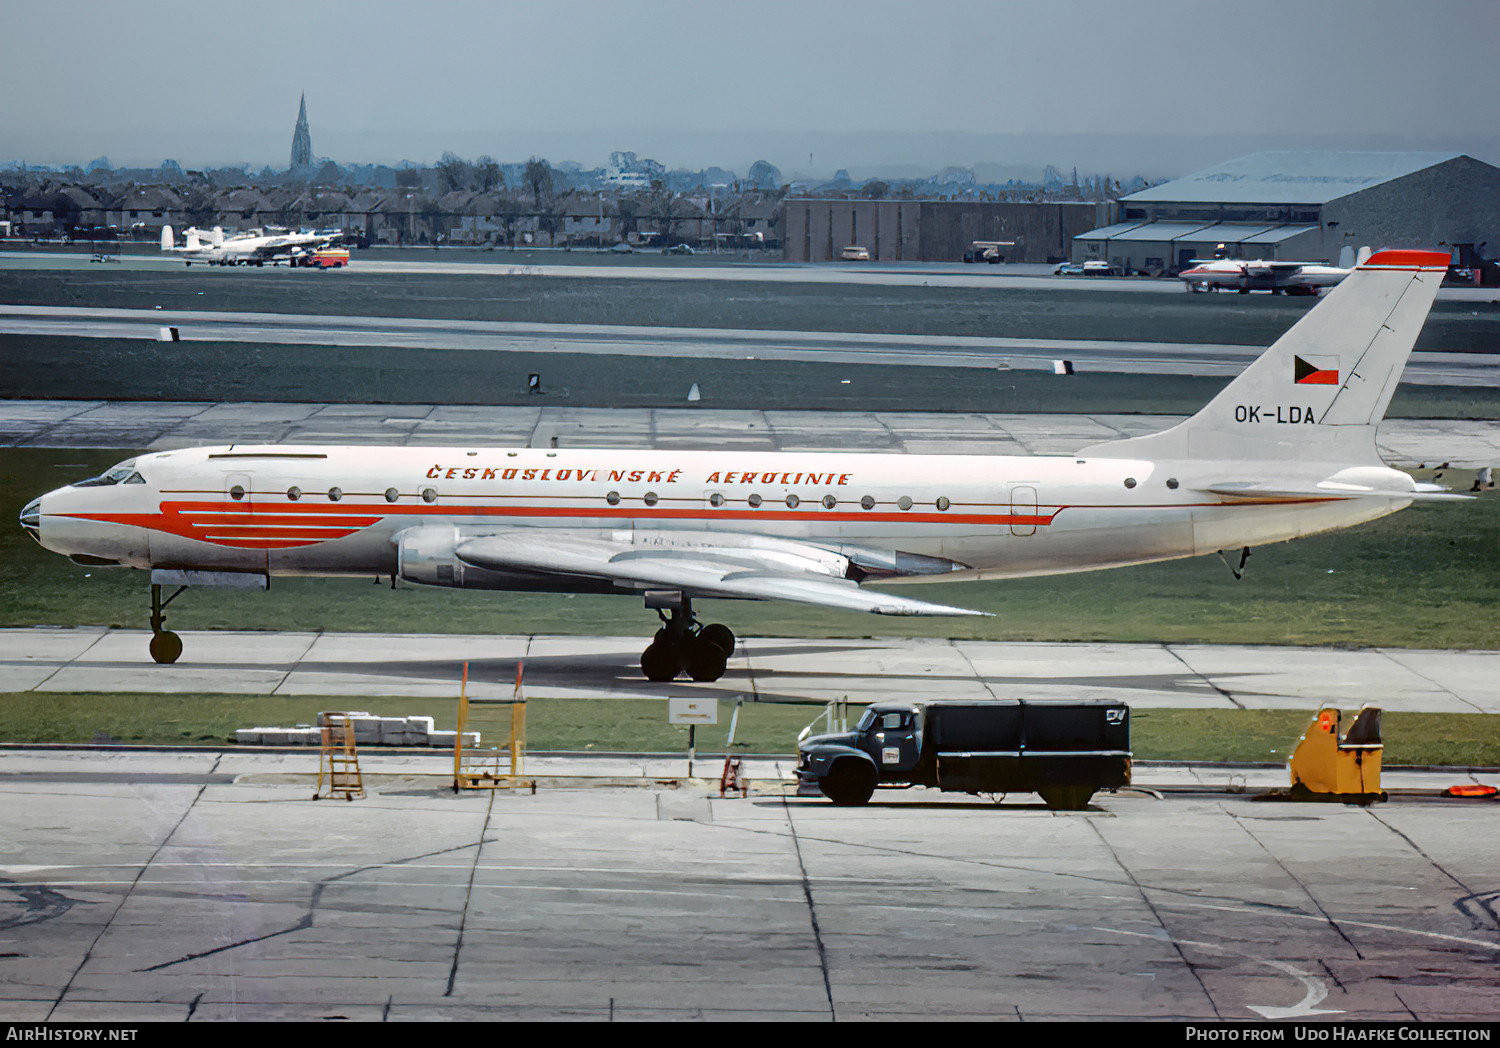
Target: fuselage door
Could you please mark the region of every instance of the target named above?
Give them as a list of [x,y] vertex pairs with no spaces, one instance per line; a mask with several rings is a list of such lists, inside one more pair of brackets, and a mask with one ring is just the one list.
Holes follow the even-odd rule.
[[1030,536],[1035,534],[1036,528],[1034,521],[1038,507],[1037,489],[1029,485],[1013,485],[1010,490],[1010,497],[1012,521],[1010,526],[1011,534],[1017,536]]

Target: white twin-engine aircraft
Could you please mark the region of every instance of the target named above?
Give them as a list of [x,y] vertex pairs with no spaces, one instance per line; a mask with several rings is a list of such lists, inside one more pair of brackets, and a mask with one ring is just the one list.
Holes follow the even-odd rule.
[[693,598],[775,599],[894,615],[980,614],[871,588],[867,583],[1000,579],[1145,563],[1277,542],[1380,517],[1441,492],[1381,463],[1374,435],[1448,266],[1447,254],[1388,249],[1372,256],[1197,414],[1160,434],[1096,444],[1065,457],[336,446],[233,445],[146,454],[30,502],[20,521],[43,546],[87,565],[113,564],[152,569],[152,656],[160,663],[177,659],[182,641],[163,627],[161,587],[197,584],[267,586],[271,575],[371,575],[454,588],[636,594],[664,623],[639,661],[649,679],[717,680],[736,642],[727,627],[695,621]]
[[191,228],[185,231],[185,246],[176,246],[172,226],[163,226],[161,237],[161,252],[177,255],[190,267],[194,261],[214,265],[250,265],[259,266],[285,259],[293,263],[340,238],[337,234],[311,233],[288,233],[267,235],[256,232],[239,234],[226,238],[220,227],[207,231]]

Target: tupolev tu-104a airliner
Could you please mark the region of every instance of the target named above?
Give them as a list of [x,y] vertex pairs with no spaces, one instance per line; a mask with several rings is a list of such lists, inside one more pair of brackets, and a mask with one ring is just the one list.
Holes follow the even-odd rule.
[[1369,258],[1194,416],[1161,433],[1101,443],[1058,457],[718,451],[639,451],[464,447],[232,445],[149,453],[33,500],[20,520],[41,545],[82,563],[151,569],[152,658],[168,664],[182,653],[181,639],[163,628],[162,587],[199,584],[266,587],[272,575],[385,576],[438,587],[637,595],[663,622],[639,663],[651,680],[717,680],[736,644],[730,629],[694,619],[693,598],[780,600],[893,615],[963,615],[980,613],[888,592],[871,584],[997,579],[1082,571],[1243,549],[1369,521],[1425,498],[1457,498],[1383,464],[1374,436],[1445,273],[1448,254],[1386,249]]

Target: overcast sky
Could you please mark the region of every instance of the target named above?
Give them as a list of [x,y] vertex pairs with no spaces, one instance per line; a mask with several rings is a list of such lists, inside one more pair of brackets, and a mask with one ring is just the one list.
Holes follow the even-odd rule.
[[1500,163],[1496,87],[1500,2],[1483,0],[1255,0],[1240,3],[1163,0],[1004,1],[766,0],[734,4],[700,0],[548,0],[523,3],[389,0],[118,0],[0,0],[6,45],[0,63],[0,161],[80,164],[104,154],[118,167],[176,159],[187,168],[238,162],[286,167],[300,92],[306,91],[315,154],[342,162],[433,162],[444,150],[514,162],[535,155],[599,166],[618,148],[678,167],[726,166],[742,172],[759,157],[790,175],[905,168],[924,173],[946,165],[1053,164],[1126,173],[1169,174],[1262,146],[1452,149]]

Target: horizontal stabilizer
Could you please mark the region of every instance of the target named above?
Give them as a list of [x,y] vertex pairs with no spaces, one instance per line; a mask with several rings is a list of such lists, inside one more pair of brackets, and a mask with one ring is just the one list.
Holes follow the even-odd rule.
[[1380,488],[1367,485],[1329,481],[1312,484],[1294,482],[1286,484],[1263,480],[1259,481],[1223,481],[1197,487],[1199,491],[1229,497],[1260,500],[1297,501],[1312,499],[1379,498],[1407,500],[1467,500],[1474,496],[1452,493],[1436,485],[1418,485],[1411,489]]

